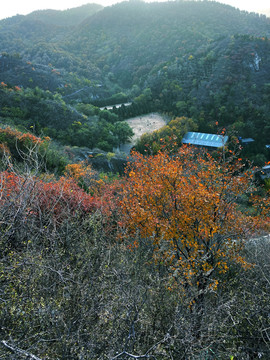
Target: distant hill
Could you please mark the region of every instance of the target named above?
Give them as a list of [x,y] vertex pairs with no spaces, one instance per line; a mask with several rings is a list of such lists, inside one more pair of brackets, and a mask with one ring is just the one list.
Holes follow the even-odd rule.
[[230,6],[211,1],[187,1],[146,3],[137,1],[120,3],[112,6],[103,8],[95,4],[91,4],[61,12],[51,10],[35,12],[26,16],[18,16],[0,21],[0,39],[2,58],[0,58],[0,80],[25,87],[39,87],[43,89],[61,93],[67,102],[83,102],[101,106],[113,104],[122,99],[133,102],[129,109],[121,108],[114,110],[121,119],[156,110],[166,112],[173,116],[190,116],[198,123],[199,129],[208,132],[218,130],[212,125],[218,122],[221,126],[225,126],[238,135],[256,138],[260,146],[256,151],[262,154],[261,162],[268,156],[265,152],[264,145],[269,143],[270,133],[270,106],[269,95],[270,73],[270,19],[263,15],[241,11]]
[[36,21],[41,21],[47,24],[61,26],[75,26],[79,24],[83,21],[97,12],[103,9],[103,6],[98,4],[87,4],[79,7],[68,9],[63,11],[57,10],[43,10],[35,11],[25,17],[32,19]]
[[229,6],[213,2],[195,2],[191,1],[181,2],[171,3],[121,3],[104,9],[81,24],[74,33],[69,36],[67,42],[62,44],[64,49],[79,54],[100,67],[109,66],[108,72],[112,72],[116,78],[124,86],[129,86],[144,74],[149,73],[154,67],[161,63],[181,56],[190,55],[199,48],[206,47],[210,42],[222,37],[237,34],[246,34],[254,36],[269,35],[269,22],[266,18],[242,12]]
[[18,53],[26,60],[36,63],[46,65],[50,63],[57,68],[62,68],[93,80],[107,82],[109,87],[116,83],[125,88],[141,83],[146,75],[165,62],[186,56],[194,55],[196,51],[206,49],[211,42],[223,37],[238,34],[258,37],[270,35],[269,19],[264,16],[242,12],[230,6],[214,2],[179,1],[163,3],[125,2],[104,8],[95,4],[90,4],[77,8],[64,11],[38,11],[26,16],[19,16],[0,21],[0,34],[1,52]]
[[19,15],[9,18],[0,21],[0,34],[1,52],[5,52],[12,53],[16,52],[24,56],[24,58],[31,61],[35,60],[33,56],[29,54],[38,43],[42,47],[44,46],[53,45],[54,50],[60,50],[59,46],[65,37],[71,32],[72,32],[74,27],[103,8],[101,5],[93,4],[89,4],[76,8],[62,11],[50,10],[44,10],[36,11],[25,16]]

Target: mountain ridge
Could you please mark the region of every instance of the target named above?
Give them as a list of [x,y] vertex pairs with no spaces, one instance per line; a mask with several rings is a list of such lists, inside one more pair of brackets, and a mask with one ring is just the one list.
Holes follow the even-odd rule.
[[[185,116],[193,118],[201,131],[215,131],[214,125],[217,121],[223,126],[241,136],[254,137],[259,145],[256,151],[263,155],[262,159],[267,159],[268,155],[263,147],[269,142],[269,93],[270,73],[269,57],[270,19],[263,15],[241,11],[230,6],[215,2],[180,1],[160,3],[124,2],[100,9],[74,27],[53,25],[27,17],[20,17],[14,21],[0,22],[0,39],[2,46],[2,52],[9,54],[18,53],[23,63],[31,62],[31,66],[20,65],[22,70],[4,71],[3,61],[8,59],[4,56],[0,59],[1,81],[9,81],[10,85],[37,86],[43,89],[60,93],[67,102],[76,103],[81,102],[99,106],[131,101],[133,106],[112,110],[122,119],[153,111],[165,112],[172,116]],[[51,81],[43,81],[40,73]],[[37,30],[31,33],[34,24]],[[37,63],[36,73],[32,72]],[[27,81],[27,77],[33,81]]]

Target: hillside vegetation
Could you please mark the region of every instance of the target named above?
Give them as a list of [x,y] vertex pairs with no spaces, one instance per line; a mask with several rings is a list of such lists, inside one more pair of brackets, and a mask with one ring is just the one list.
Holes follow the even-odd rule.
[[[213,1],[181,1],[150,4],[138,1],[124,2],[108,7],[92,4],[64,11],[41,11],[0,21],[0,359],[8,360],[89,360],[124,360],[141,359],[164,360],[268,360],[270,356],[270,257],[270,206],[269,179],[261,180],[258,168],[270,162],[270,19],[265,16],[241,11]],[[148,114],[147,127],[156,121],[153,112],[167,121],[159,130],[142,135],[130,157],[113,153],[134,136],[127,119],[137,120]],[[182,145],[181,139],[190,130],[230,136],[226,147],[210,151]],[[245,137],[254,138],[252,144],[244,146],[240,140]],[[144,131],[139,125],[135,135]]]
[[163,359],[185,359],[268,358],[270,353],[269,342],[264,338],[269,336],[269,237],[261,236],[269,232],[270,198],[265,191],[254,186],[252,171],[233,153],[214,158],[209,154],[182,148],[172,157],[166,153],[148,157],[136,154],[127,169],[126,176],[119,178],[102,177],[86,163],[69,164],[58,160],[58,169],[62,166],[62,177],[47,173],[52,169],[54,152],[50,150],[49,139],[13,131],[8,128],[0,133],[2,144],[0,213],[1,235],[0,277],[1,281],[0,300],[1,328],[0,356],[5,359],[23,359],[27,357],[42,359],[133,359],[137,357]]
[[[94,4],[64,12],[39,12],[0,21],[0,35],[2,56],[0,60],[1,80],[11,86],[38,88],[61,94],[65,103],[82,103],[100,106],[132,101],[132,107],[112,110],[120,120],[153,111],[167,112],[171,117],[184,116],[194,119],[200,132],[216,132],[216,121],[232,135],[244,137],[251,137],[255,139],[255,145],[246,151],[248,156],[261,166],[268,160],[269,155],[265,147],[269,142],[269,89],[270,79],[269,44],[270,20],[265,15],[250,14],[216,2],[207,2],[180,1],[165,3],[126,2],[102,9]],[[103,149],[110,149],[106,144]],[[82,122],[79,115],[77,120]]]

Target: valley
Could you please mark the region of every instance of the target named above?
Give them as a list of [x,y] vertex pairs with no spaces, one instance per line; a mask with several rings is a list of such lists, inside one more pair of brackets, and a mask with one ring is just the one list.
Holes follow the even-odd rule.
[[[215,1],[176,1],[147,3],[138,0],[121,2],[110,6],[90,4],[62,11],[45,10],[0,20],[0,360],[135,360],[266,360],[270,359],[270,242],[270,182],[268,177],[270,160],[270,18],[263,14],[249,13]],[[208,142],[199,147],[183,146],[183,137],[188,133],[195,137],[200,133]]]

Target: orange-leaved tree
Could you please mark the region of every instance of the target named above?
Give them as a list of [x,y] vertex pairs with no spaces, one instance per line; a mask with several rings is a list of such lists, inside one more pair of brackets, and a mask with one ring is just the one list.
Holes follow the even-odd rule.
[[239,210],[239,200],[243,194],[249,192],[253,186],[252,181],[252,173],[242,164],[241,160],[231,156],[226,162],[222,158],[216,159],[208,153],[188,148],[182,147],[176,155],[170,156],[165,153],[159,153],[155,156],[145,157],[137,153],[133,154],[133,158],[127,170],[127,180],[123,188],[123,197],[121,203],[125,229],[124,233],[133,246],[139,246],[142,239],[148,241],[153,248],[153,258],[157,263],[165,265],[169,271],[170,277],[167,287],[181,289],[185,292],[192,289],[191,307],[202,304],[204,296],[208,291],[215,291],[221,278],[228,271],[230,264],[237,263],[245,267],[249,266],[241,254],[241,250],[245,241],[255,229],[253,219]]
[[82,161],[78,163],[70,164],[66,165],[65,169],[65,173],[64,173],[67,178],[75,180],[77,184],[85,190],[87,190],[95,184],[98,177],[97,172],[93,169],[91,165],[87,164],[87,161]]

